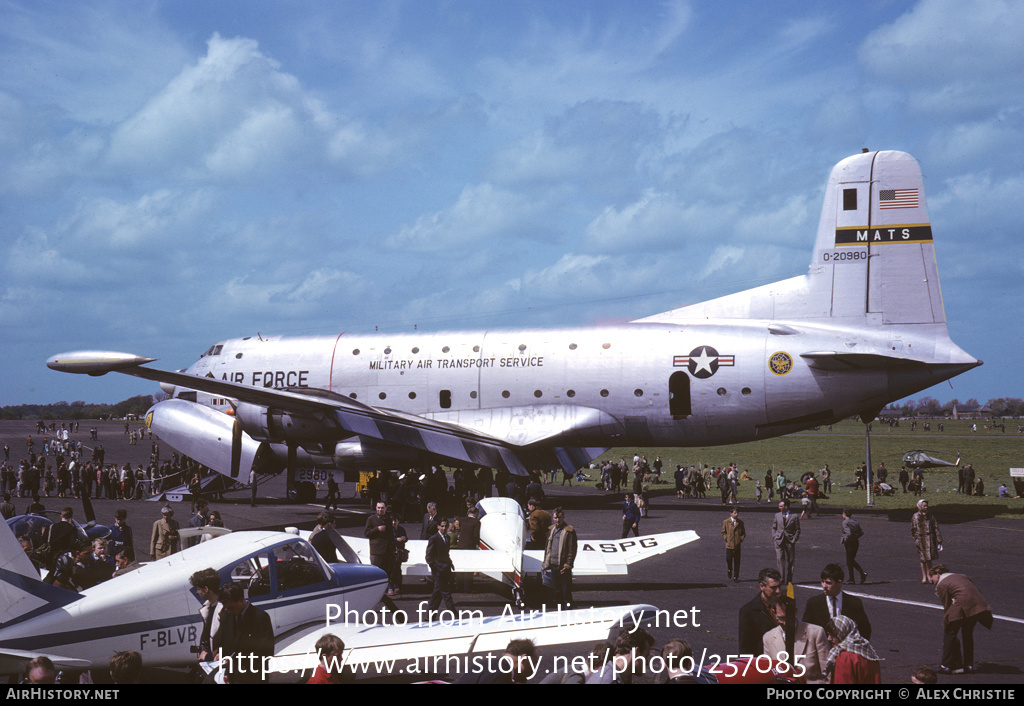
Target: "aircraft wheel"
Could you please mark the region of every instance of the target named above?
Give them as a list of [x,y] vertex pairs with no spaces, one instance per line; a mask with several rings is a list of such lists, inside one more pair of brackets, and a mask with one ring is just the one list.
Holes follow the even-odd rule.
[[316,488],[314,484],[309,482],[302,482],[289,486],[286,492],[287,499],[298,502],[310,502],[316,499]]
[[310,502],[316,500],[316,486],[311,482],[304,482],[300,484],[300,491],[301,497],[304,502]]

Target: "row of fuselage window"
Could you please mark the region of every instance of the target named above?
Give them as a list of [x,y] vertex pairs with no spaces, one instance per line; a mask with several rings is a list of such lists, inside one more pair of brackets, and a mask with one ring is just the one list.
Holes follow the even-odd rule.
[[[440,406],[445,409],[450,408],[452,400],[451,391],[442,389],[439,394]],[[226,405],[228,400],[221,398],[215,398],[210,400],[213,406]],[[633,393],[636,398],[644,397],[644,389],[636,388]],[[574,398],[576,394],[575,390],[570,389],[565,392],[567,398]],[[602,388],[599,393],[602,398],[609,397],[610,391]],[[543,391],[535,389],[533,396],[538,399],[543,397]],[[745,386],[740,392],[745,396],[750,395],[752,390]],[[510,399],[511,392],[504,389],[501,394],[504,399]],[[387,399],[387,392],[379,392],[377,398],[383,401]],[[719,396],[724,396],[728,391],[724,388],[718,388],[716,391]],[[410,391],[407,396],[411,400],[417,399],[416,391]],[[469,393],[470,398],[475,400],[478,396],[478,391],[474,390]],[[358,393],[352,392],[348,396],[353,399],[358,399]]]

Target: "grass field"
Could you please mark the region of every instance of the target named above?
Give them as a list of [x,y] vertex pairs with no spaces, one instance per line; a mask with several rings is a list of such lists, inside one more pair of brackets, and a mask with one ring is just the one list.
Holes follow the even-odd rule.
[[[962,466],[970,462],[985,485],[985,497],[957,495],[957,468],[925,469],[926,496],[934,511],[975,516],[1001,516],[1024,517],[1024,500],[995,497],[999,484],[1004,483],[1014,492],[1008,469],[1024,466],[1024,435],[1017,434],[1017,420],[1009,420],[1004,433],[997,428],[986,430],[980,422],[976,433],[971,431],[971,421],[944,421],[944,432],[938,432],[938,422],[931,420],[932,431],[924,432],[921,421],[913,432],[908,421],[895,428],[874,422],[871,435],[871,461],[874,469],[884,462],[890,473],[888,481],[898,488],[895,497],[875,498],[875,508],[894,509],[913,507],[913,495],[903,494],[897,481],[903,455],[912,450],[923,449],[936,458],[952,462],[960,455]],[[615,448],[599,459],[626,457],[628,464],[635,453],[645,454],[651,463],[659,454],[664,464],[663,478],[667,482],[655,487],[659,490],[673,487],[672,474],[676,465],[707,464],[713,467],[735,462],[741,470],[748,470],[754,478],[763,479],[765,469],[784,470],[788,479],[797,479],[805,471],[818,471],[827,463],[833,473],[833,493],[819,504],[823,506],[860,508],[866,506],[866,492],[843,487],[854,482],[854,468],[865,461],[865,426],[859,422],[845,421],[832,426],[773,439],[727,446],[684,448]],[[754,483],[741,483],[740,497],[748,500],[754,498]]]

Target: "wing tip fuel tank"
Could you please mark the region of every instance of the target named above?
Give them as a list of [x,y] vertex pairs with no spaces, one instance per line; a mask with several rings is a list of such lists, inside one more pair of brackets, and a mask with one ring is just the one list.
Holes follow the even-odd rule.
[[49,368],[56,371],[97,376],[107,373],[152,362],[158,359],[126,353],[110,351],[75,351],[55,355],[49,358],[46,363]]

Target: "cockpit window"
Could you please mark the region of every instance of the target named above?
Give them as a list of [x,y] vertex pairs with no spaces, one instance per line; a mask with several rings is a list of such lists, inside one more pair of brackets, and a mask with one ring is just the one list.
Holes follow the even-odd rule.
[[316,551],[307,543],[299,539],[250,556],[232,567],[229,574],[231,581],[241,584],[250,600],[320,583],[328,579]]
[[321,582],[325,580],[324,573],[312,547],[304,542],[295,542],[290,544],[274,548],[279,591],[283,591]]
[[208,349],[201,357],[212,356],[220,354],[223,348],[223,344],[215,344]]

